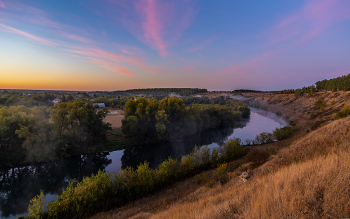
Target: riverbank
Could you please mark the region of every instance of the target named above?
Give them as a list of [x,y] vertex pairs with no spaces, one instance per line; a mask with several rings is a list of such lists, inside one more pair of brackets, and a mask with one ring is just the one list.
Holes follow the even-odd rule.
[[[340,111],[345,103],[349,104],[349,92],[323,93],[317,93],[312,96],[306,95],[296,97],[292,94],[288,95],[257,93],[243,95],[249,99],[249,103],[263,109],[272,111],[294,122],[298,131],[288,139],[259,146],[249,146],[250,149],[271,150],[272,154],[267,162],[259,167],[254,168],[247,162],[228,174],[230,178],[229,182],[225,184],[218,183],[212,188],[202,184],[198,184],[195,177],[176,183],[170,188],[163,189],[155,194],[138,200],[125,206],[95,215],[92,219],[121,218],[229,218],[235,217],[252,218],[256,217],[265,218],[278,218],[290,216],[295,217],[326,217],[330,215],[336,217],[348,217],[348,210],[343,206],[350,206],[348,192],[342,191],[348,187],[343,183],[349,183],[346,168],[347,162],[343,158],[347,158],[350,139],[349,125],[350,117],[334,121],[332,119],[332,114]],[[329,179],[345,179],[340,183],[331,183],[318,173],[327,166],[325,173]],[[239,177],[246,170],[250,177],[245,184]],[[313,187],[306,183],[304,176],[308,176],[314,180]],[[314,104],[321,99],[325,104],[322,109]],[[268,189],[277,187],[282,188],[282,193]],[[339,160],[340,166],[333,165],[335,160]],[[215,170],[210,170],[207,175],[211,176]],[[319,171],[307,172],[311,168]],[[308,191],[303,195],[297,191]],[[272,149],[277,149],[275,156]],[[335,205],[325,199],[334,201]],[[294,201],[284,202],[288,199]],[[319,165],[323,162],[326,166]],[[337,174],[331,176],[332,172]],[[334,155],[335,151],[339,155]],[[335,196],[339,200],[334,200]],[[279,201],[278,197],[282,197]]]

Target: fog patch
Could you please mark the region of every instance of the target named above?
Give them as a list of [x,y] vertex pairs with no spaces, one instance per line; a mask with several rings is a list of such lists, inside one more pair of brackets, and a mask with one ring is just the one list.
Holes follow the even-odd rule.
[[251,112],[254,112],[258,114],[271,119],[281,124],[281,126],[289,126],[290,124],[290,123],[286,121],[283,117],[281,117],[270,111],[267,111],[260,109],[252,107],[248,107],[251,109]]
[[171,96],[178,97],[183,97],[181,95],[174,93],[170,93],[169,92],[168,97],[173,97]]

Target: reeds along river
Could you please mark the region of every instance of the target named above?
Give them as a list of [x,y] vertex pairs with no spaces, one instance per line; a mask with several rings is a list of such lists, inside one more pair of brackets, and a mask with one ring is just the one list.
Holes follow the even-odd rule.
[[246,139],[252,139],[262,132],[272,132],[275,128],[287,125],[287,122],[272,113],[252,108],[250,118],[239,122],[235,127],[207,130],[189,138],[178,141],[163,143],[146,147],[134,147],[123,150],[111,152],[109,155],[101,154],[93,154],[74,156],[70,158],[52,162],[11,168],[0,170],[0,218],[15,218],[22,215],[26,215],[29,202],[32,198],[43,190],[45,194],[45,201],[49,202],[56,199],[56,198],[68,184],[71,179],[76,179],[80,181],[86,176],[90,176],[97,173],[100,168],[110,172],[116,172],[128,166],[135,167],[142,162],[147,160],[153,168],[169,157],[178,159],[192,151],[195,145],[200,146],[207,146],[211,148],[217,147],[227,140],[234,138],[240,138],[244,144]]

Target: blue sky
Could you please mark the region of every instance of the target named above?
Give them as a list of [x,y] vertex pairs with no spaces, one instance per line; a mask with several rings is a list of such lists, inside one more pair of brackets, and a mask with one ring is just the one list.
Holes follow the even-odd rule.
[[212,90],[254,89],[267,90],[277,90],[307,86],[319,80],[333,78],[350,73],[350,0],[338,0],[248,1],[202,1],[180,0],[176,1],[146,0],[57,1],[34,0],[30,1],[0,0],[0,73],[2,78],[0,88],[83,90],[119,90],[135,88],[166,87],[197,87]]

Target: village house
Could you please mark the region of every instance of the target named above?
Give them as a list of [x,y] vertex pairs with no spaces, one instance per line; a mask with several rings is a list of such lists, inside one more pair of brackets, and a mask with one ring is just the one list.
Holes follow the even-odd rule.
[[105,106],[105,104],[103,103],[94,103],[93,106],[97,106],[96,105],[100,108],[106,107]]
[[59,98],[55,98],[52,102],[54,104],[61,102],[60,101],[60,99]]

